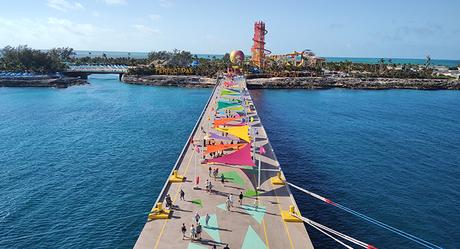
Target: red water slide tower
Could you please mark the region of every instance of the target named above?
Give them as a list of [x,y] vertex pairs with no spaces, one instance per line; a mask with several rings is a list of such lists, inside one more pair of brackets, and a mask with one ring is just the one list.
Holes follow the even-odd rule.
[[265,36],[268,32],[265,28],[265,23],[261,21],[257,21],[254,25],[254,34],[253,41],[254,43],[251,49],[252,55],[252,59],[251,59],[254,65],[262,69],[265,65],[265,55],[270,53],[270,51],[265,49]]

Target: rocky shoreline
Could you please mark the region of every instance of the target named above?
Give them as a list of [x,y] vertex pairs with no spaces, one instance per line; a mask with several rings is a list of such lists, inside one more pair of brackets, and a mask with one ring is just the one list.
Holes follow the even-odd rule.
[[143,85],[162,86],[173,86],[193,88],[209,88],[215,86],[215,79],[207,77],[191,75],[152,75],[148,76],[128,75],[123,75],[122,82],[129,84]]
[[50,78],[30,79],[0,79],[0,87],[47,87],[62,88],[66,88],[70,86],[79,85],[83,85],[88,84],[87,80],[72,77],[56,78],[48,77]]
[[[247,85],[249,89],[323,89],[336,88],[376,90],[383,89],[406,89],[429,90],[460,90],[460,81],[456,81],[444,79],[403,79],[381,78],[350,78],[328,77],[273,77],[271,78],[265,78],[247,79]],[[122,81],[129,84],[164,86],[193,87],[204,88],[214,87],[215,79],[201,76],[180,76],[158,75],[146,76],[128,75],[124,75]]]
[[335,88],[358,89],[378,90],[391,89],[406,89],[429,90],[460,90],[460,81],[455,81],[444,79],[403,79],[381,78],[360,78],[316,77],[279,77],[275,78],[267,78],[251,79],[247,80],[248,88],[255,89],[262,89],[266,88],[275,89],[324,89]]

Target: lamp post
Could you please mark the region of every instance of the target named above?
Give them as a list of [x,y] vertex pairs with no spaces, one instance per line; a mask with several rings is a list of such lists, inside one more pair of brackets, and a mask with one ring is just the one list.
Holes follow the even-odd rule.
[[257,189],[260,190],[261,182],[261,161],[262,155],[266,152],[264,147],[262,146],[260,146],[259,149],[258,166],[258,185]]

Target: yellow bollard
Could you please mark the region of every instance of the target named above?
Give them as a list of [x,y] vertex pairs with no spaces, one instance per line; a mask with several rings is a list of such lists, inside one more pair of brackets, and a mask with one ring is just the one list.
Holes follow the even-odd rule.
[[296,212],[295,207],[294,205],[290,205],[288,211],[281,211],[281,215],[283,220],[286,222],[303,222],[301,219],[293,215],[295,215],[301,217],[301,214],[298,212]]
[[158,202],[152,209],[150,213],[148,215],[148,221],[151,221],[157,219],[168,219],[170,216],[171,211],[169,210],[163,209],[162,202]]
[[280,171],[278,171],[276,176],[272,177],[271,179],[271,183],[274,185],[283,185],[285,184]]
[[[157,208],[158,210],[162,210],[162,202],[158,202],[157,204]],[[292,207],[292,206],[291,205],[291,207]]]
[[174,170],[172,175],[170,176],[169,181],[169,182],[174,183],[183,182],[185,179],[185,177],[178,174],[178,170]]

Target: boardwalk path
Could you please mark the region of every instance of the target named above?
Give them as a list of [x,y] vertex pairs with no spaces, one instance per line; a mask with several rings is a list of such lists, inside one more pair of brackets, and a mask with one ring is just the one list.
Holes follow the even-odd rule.
[[[277,174],[272,171],[263,171],[261,179],[263,191],[259,191],[259,208],[255,211],[254,204],[254,189],[257,184],[257,169],[241,169],[236,167],[219,165],[210,165],[214,168],[219,167],[219,176],[222,171],[227,179],[224,184],[208,175],[208,164],[195,164],[203,161],[195,157],[196,153],[189,142],[184,149],[184,154],[180,158],[177,165],[179,174],[187,177],[187,182],[166,184],[163,193],[159,198],[161,201],[168,192],[176,206],[170,219],[161,220],[154,220],[146,223],[135,245],[136,249],[155,249],[159,248],[178,249],[189,249],[212,248],[212,244],[222,249],[228,243],[230,248],[255,249],[274,248],[288,249],[299,248],[314,248],[303,223],[296,223],[284,222],[280,215],[281,210],[288,210],[291,204],[297,207],[288,187],[281,185],[273,185],[269,178]],[[255,147],[264,146],[266,153],[262,155],[256,154],[255,159],[262,157],[262,169],[279,169],[279,164],[273,151],[263,126],[255,109],[247,116],[255,118],[250,124],[257,131]],[[220,93],[225,89],[220,79],[206,107],[203,117],[199,120],[198,125],[191,135],[196,144],[203,145],[203,139],[210,128],[217,102],[221,97]],[[194,217],[197,211],[201,217],[200,223],[203,227],[202,240],[192,241],[188,239],[182,240],[181,227],[184,222],[189,236],[191,224],[195,224]],[[233,194],[234,204],[230,211],[225,211],[225,203],[229,193]],[[214,187],[215,193],[211,194],[205,191],[204,186],[206,179],[211,180]],[[195,170],[200,179],[200,190],[193,190]],[[242,191],[245,195],[242,206],[238,205],[237,197]],[[185,200],[180,200],[179,194],[181,188],[186,193]],[[205,226],[204,217],[208,213],[211,218],[207,227]],[[245,78],[236,78],[235,82],[245,85]],[[252,106],[252,101],[248,95],[248,101]],[[211,116],[211,121],[207,119]],[[204,131],[199,127],[203,127]]]

